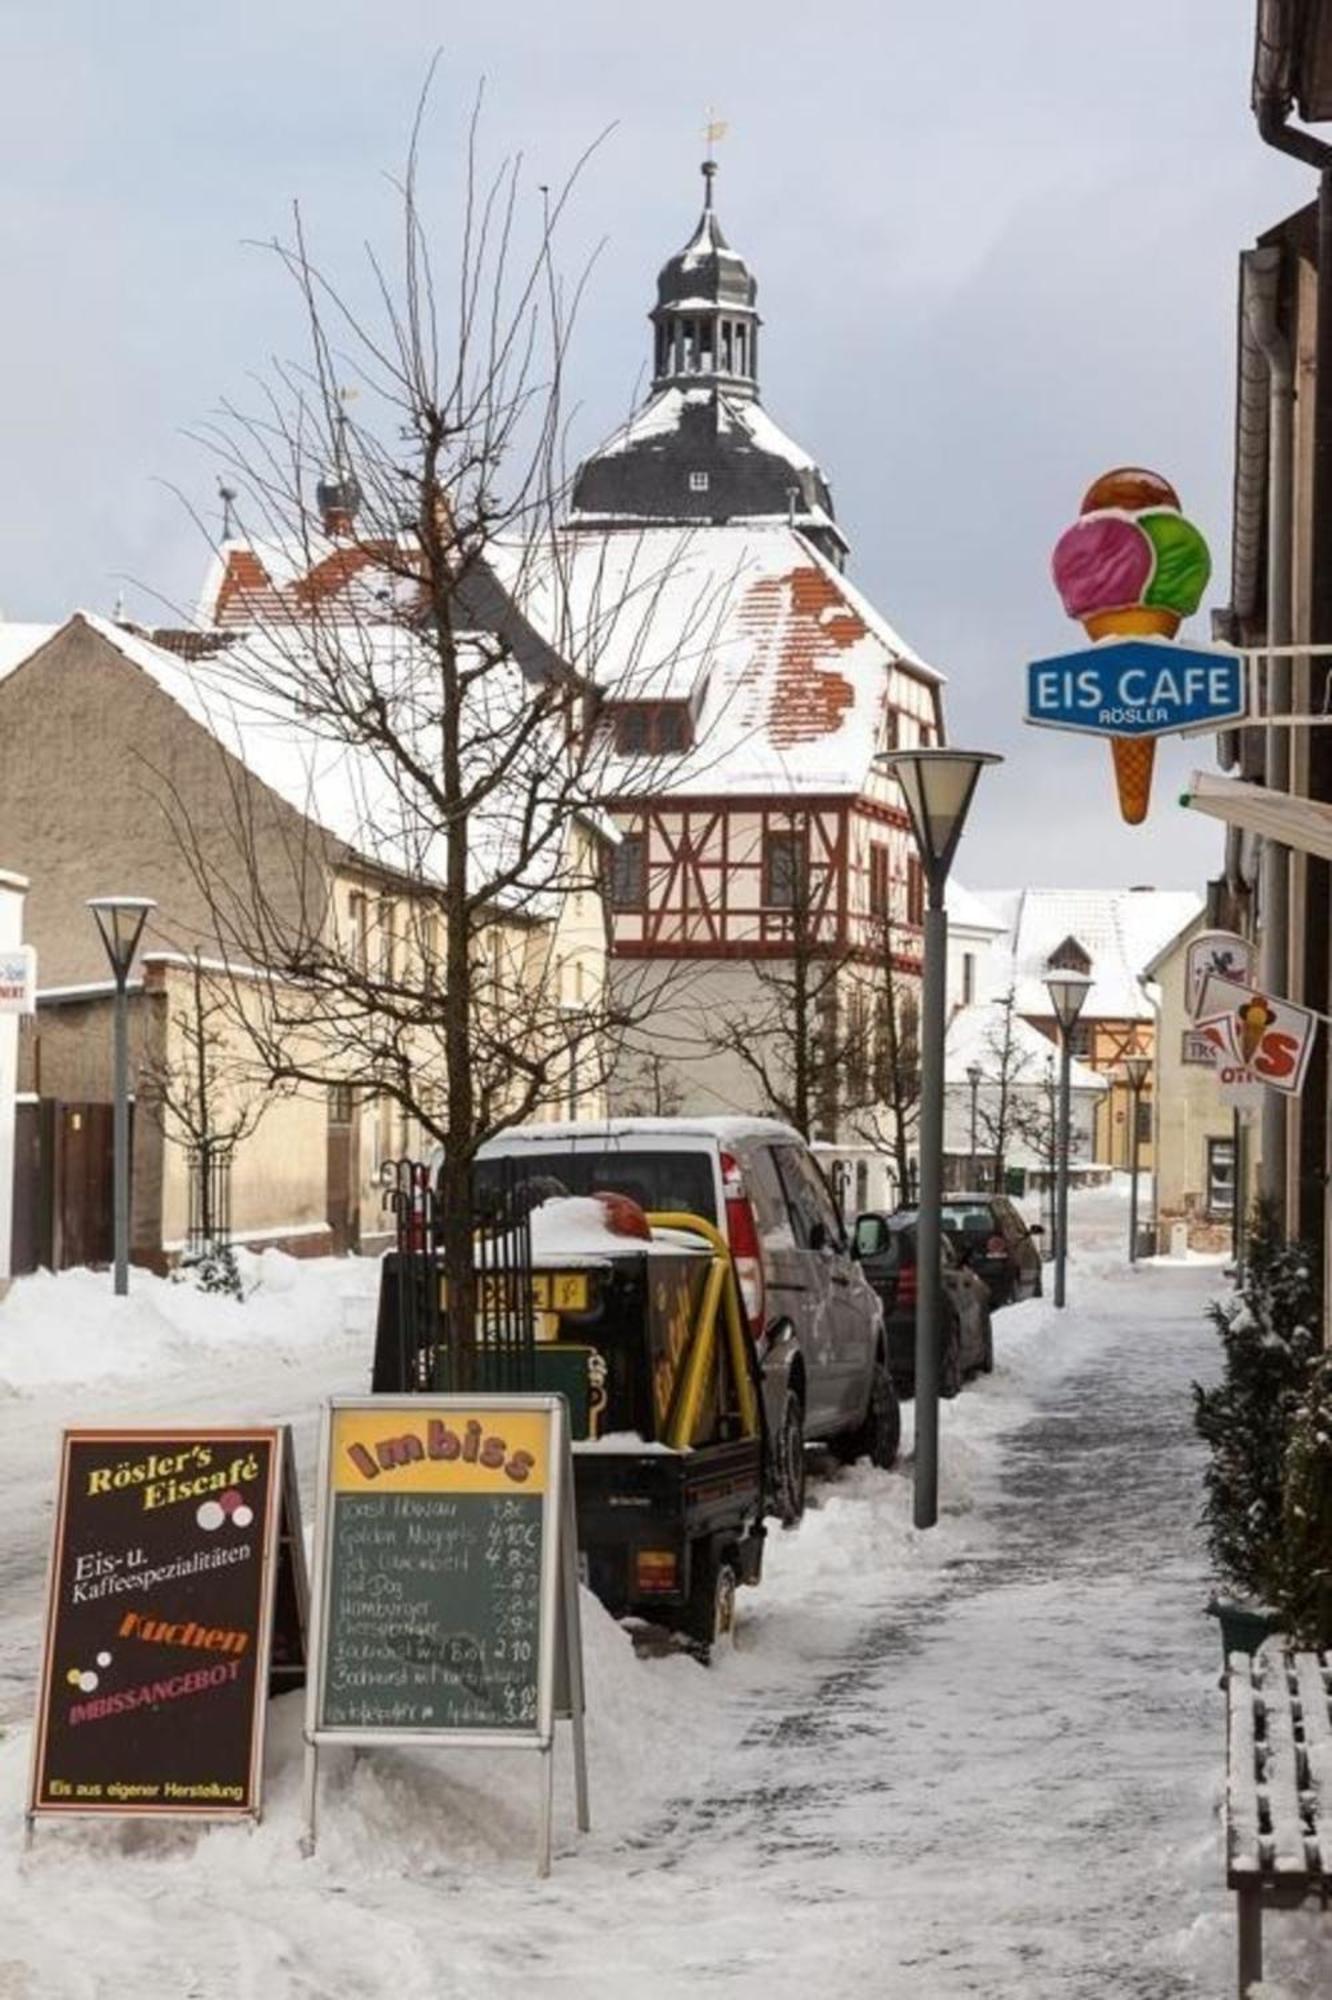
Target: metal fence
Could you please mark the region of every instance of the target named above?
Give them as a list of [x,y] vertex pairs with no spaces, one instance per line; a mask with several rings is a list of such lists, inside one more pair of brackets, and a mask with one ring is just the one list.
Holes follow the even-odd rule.
[[206,1145],[190,1148],[187,1153],[188,1209],[186,1245],[188,1255],[197,1256],[227,1250],[231,1241],[231,1176],[234,1149],[229,1145]]
[[471,1338],[450,1306],[443,1250],[443,1214],[437,1185],[425,1163],[402,1159],[385,1165],[383,1205],[394,1216],[395,1248],[384,1258],[372,1386],[373,1392],[524,1393],[534,1388],[535,1342],[530,1211],[536,1192],[511,1161],[488,1163],[484,1179],[473,1176],[468,1222],[473,1254],[475,1313]]

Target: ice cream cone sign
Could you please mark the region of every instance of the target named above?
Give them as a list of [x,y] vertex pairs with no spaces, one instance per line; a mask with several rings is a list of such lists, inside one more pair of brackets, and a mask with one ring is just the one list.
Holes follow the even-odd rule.
[[[1196,610],[1211,573],[1210,553],[1201,532],[1183,517],[1175,490],[1160,474],[1126,466],[1101,475],[1087,491],[1077,520],[1060,537],[1051,560],[1054,580],[1067,614],[1080,622],[1093,643],[1137,639],[1174,640],[1183,619]],[[1155,753],[1155,734],[1112,735],[1111,749],[1121,814],[1130,825],[1142,822],[1148,812]]]

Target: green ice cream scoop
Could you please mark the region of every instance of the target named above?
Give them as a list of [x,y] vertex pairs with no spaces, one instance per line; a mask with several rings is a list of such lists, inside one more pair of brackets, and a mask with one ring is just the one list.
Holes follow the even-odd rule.
[[1155,568],[1141,601],[1145,606],[1175,612],[1182,618],[1195,612],[1211,574],[1209,549],[1200,531],[1176,512],[1138,513],[1135,524],[1147,535],[1155,550]]

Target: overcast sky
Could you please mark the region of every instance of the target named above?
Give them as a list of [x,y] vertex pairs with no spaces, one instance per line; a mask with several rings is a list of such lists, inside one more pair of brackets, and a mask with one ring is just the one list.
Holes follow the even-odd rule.
[[[1314,196],[1312,175],[1261,146],[1247,108],[1254,0],[950,0],[735,1],[695,10],[584,0],[497,0],[479,9],[424,0],[233,0],[218,10],[166,0],[8,0],[0,9],[0,187],[0,605],[9,618],[56,619],[78,605],[109,611],[124,577],[190,602],[203,556],[173,486],[209,506],[214,474],[186,434],[273,353],[295,350],[290,299],[272,259],[250,245],[282,228],[298,196],[325,265],[350,271],[366,238],[390,244],[395,217],[384,174],[400,162],[415,97],[433,48],[443,42],[428,191],[446,206],[464,108],[484,74],[490,148],[525,151],[533,200],[605,125],[616,125],[582,181],[566,246],[571,268],[604,238],[573,361],[577,449],[592,447],[641,390],[655,269],[690,234],[699,204],[700,129],[709,103],[728,121],[717,201],[725,229],[759,278],[765,407],[822,462],[852,546],[851,573],[911,644],[947,672],[953,740],[1000,750],[957,867],[971,885],[1131,883],[1197,887],[1219,864],[1219,828],[1174,805],[1181,775],[1211,754],[1208,742],[1162,746],[1152,820],[1137,832],[1119,825],[1105,746],[1027,729],[1020,721],[1023,661],[1079,642],[1049,585],[1048,552],[1094,474],[1117,462],[1144,462],[1169,474],[1214,548],[1213,603],[1227,595],[1236,255],[1267,224]],[[149,597],[128,585],[128,607],[152,614]]]

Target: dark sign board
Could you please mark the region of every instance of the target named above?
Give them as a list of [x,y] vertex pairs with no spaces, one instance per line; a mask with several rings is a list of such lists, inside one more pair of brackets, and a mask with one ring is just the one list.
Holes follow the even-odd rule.
[[260,1800],[265,1706],[269,1688],[301,1684],[305,1649],[305,1579],[288,1434],[282,1428],[181,1428],[65,1432],[62,1447],[30,1801],[31,1812],[124,1812],[225,1817],[258,1813]]

